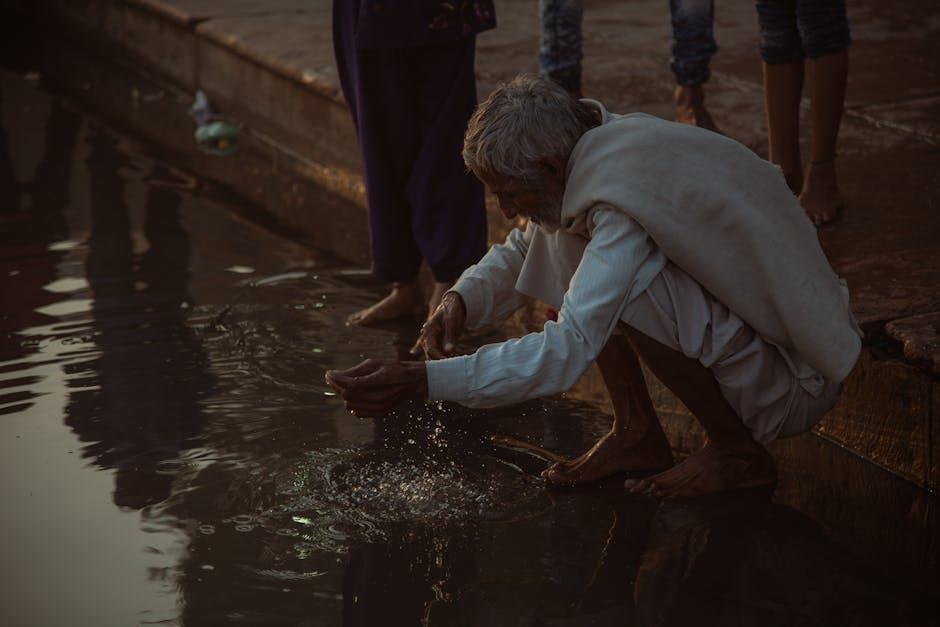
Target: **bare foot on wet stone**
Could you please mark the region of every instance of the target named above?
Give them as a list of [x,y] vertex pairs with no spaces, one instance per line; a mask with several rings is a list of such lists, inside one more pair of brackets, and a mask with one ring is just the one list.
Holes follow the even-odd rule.
[[407,284],[394,284],[390,293],[383,299],[369,307],[359,311],[349,316],[346,321],[346,326],[359,325],[366,325],[394,319],[414,313],[419,306],[420,300],[420,291],[416,282]]
[[776,469],[773,459],[763,447],[756,445],[750,451],[732,451],[709,442],[706,446],[673,468],[644,479],[628,479],[623,486],[632,494],[646,494],[665,499],[693,497],[739,489],[772,486],[776,481]]
[[799,198],[800,202],[811,221],[817,226],[834,221],[841,213],[843,209],[843,203],[839,192],[834,159],[823,162],[813,162],[808,168]]
[[612,431],[604,436],[590,449],[577,458],[557,462],[543,472],[541,476],[550,483],[561,486],[567,486],[596,481],[619,473],[650,474],[670,467],[673,462],[672,453],[667,441],[651,431],[646,436],[638,441],[626,431]]

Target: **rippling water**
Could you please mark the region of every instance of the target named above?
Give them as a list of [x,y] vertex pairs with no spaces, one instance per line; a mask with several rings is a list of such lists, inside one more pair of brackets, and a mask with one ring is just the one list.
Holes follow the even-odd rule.
[[[663,616],[664,608],[699,608],[685,592],[698,581],[732,580],[747,600],[765,593],[745,585],[756,573],[769,578],[771,589],[809,563],[834,581],[856,582],[849,570],[798,559],[793,555],[834,555],[821,533],[794,511],[766,514],[768,505],[742,503],[730,531],[722,507],[657,511],[654,502],[623,497],[616,481],[576,490],[547,490],[538,478],[540,460],[486,443],[488,434],[508,434],[572,455],[585,449],[608,427],[609,419],[579,404],[554,399],[485,413],[411,402],[376,422],[353,419],[323,381],[324,370],[351,365],[364,357],[400,355],[413,342],[418,320],[376,329],[346,328],[344,317],[381,293],[356,272],[246,221],[192,177],[150,157],[140,147],[47,94],[35,77],[11,69],[0,71],[0,295],[0,464],[2,625],[248,624],[253,625],[610,625]],[[763,570],[738,570],[700,555],[754,552],[742,539],[753,538]],[[849,611],[859,596],[840,592],[819,610]],[[801,607],[801,592],[793,592],[781,607]],[[776,560],[781,536],[789,560]],[[789,525],[766,526],[764,514]]]
[[[383,581],[404,585],[415,608],[457,594],[443,589],[475,570],[474,547],[500,526],[510,530],[543,518],[558,505],[535,475],[540,465],[484,444],[484,434],[499,420],[501,430],[540,439],[548,409],[540,404],[486,414],[413,403],[376,422],[351,418],[322,379],[326,369],[352,364],[367,355],[396,355],[412,343],[418,320],[382,329],[349,329],[341,320],[379,294],[362,276],[239,218],[232,208],[203,194],[200,182],[166,164],[149,159],[131,142],[47,96],[37,84],[4,70],[0,87],[3,117],[0,164],[4,180],[2,254],[3,305],[0,377],[5,503],[3,577],[18,601],[3,610],[18,624],[53,624],[66,612],[80,624],[275,622],[297,620],[311,610],[333,625],[355,612],[344,589],[360,585],[364,598]],[[607,420],[597,415],[583,425],[558,427],[588,437]],[[382,615],[391,599],[381,593],[362,616]],[[583,408],[559,404],[556,419],[569,420]],[[87,603],[103,590],[121,591],[105,603]],[[584,437],[565,440],[571,450],[584,444]],[[529,563],[524,580],[539,571]]]

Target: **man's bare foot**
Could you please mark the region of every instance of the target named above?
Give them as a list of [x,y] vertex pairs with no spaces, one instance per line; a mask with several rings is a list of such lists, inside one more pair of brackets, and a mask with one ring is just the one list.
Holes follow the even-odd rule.
[[434,281],[428,304],[427,317],[430,318],[440,304],[445,293],[453,287],[454,283],[453,281],[445,282],[440,282]]
[[674,93],[674,98],[676,106],[676,121],[685,124],[721,133],[704,104],[704,91],[701,85],[690,86],[678,85]]
[[347,326],[358,325],[367,325],[393,319],[414,313],[420,303],[420,292],[417,283],[398,284],[396,283],[389,294],[383,299],[369,307],[359,311],[349,316],[346,321]]
[[675,467],[645,479],[628,479],[623,486],[632,494],[646,494],[665,499],[695,497],[732,490],[773,485],[776,481],[776,468],[773,460],[764,448],[756,444],[749,450],[735,451],[710,443]]
[[590,449],[577,458],[557,462],[543,472],[542,477],[550,483],[557,485],[572,485],[596,481],[609,476],[624,472],[648,474],[669,468],[673,462],[670,446],[664,437],[650,429],[645,437],[638,439],[631,436],[629,431],[614,429],[603,437]]
[[811,163],[807,171],[804,183],[799,198],[800,202],[811,221],[818,226],[835,220],[843,210],[843,203],[839,192],[836,175],[835,159]]

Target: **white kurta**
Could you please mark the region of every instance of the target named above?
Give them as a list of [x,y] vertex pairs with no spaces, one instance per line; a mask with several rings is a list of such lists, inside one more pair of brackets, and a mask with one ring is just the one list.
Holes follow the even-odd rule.
[[642,292],[668,262],[643,229],[622,212],[600,208],[593,214],[594,236],[590,241],[561,231],[551,234],[530,223],[525,233],[513,229],[504,244],[492,247],[479,263],[465,271],[453,289],[461,295],[467,308],[467,327],[473,329],[500,322],[524,303],[527,297],[539,299],[560,310],[557,322],[546,322],[542,332],[529,334],[503,343],[484,346],[472,355],[427,362],[430,398],[457,401],[465,405],[481,407],[503,405],[570,389],[599,353],[618,323],[628,302]]
[[[467,270],[453,289],[464,299],[469,329],[498,323],[535,295],[561,310],[557,322],[547,322],[543,331],[505,342],[481,347],[475,354],[427,363],[429,394],[433,400],[454,400],[470,406],[495,406],[559,392],[570,388],[596,357],[619,322],[627,324],[672,349],[698,360],[713,373],[726,399],[759,442],[806,431],[833,405],[838,386],[827,384],[820,375],[787,352],[767,342],[666,258],[637,222],[618,211],[600,206],[591,213],[593,235],[590,242],[563,232],[548,235],[531,224],[524,233],[514,229],[503,245],[494,246],[479,264]],[[565,254],[544,255],[547,250]]]
[[481,349],[474,355],[427,363],[430,398],[483,407],[505,404],[568,390],[596,357],[619,322],[629,324],[667,346],[695,358],[712,371],[729,402],[760,441],[808,428],[832,404],[837,386],[852,369],[860,350],[860,334],[848,305],[848,291],[829,266],[815,232],[778,170],[737,142],[714,133],[641,114],[611,115],[597,102],[603,123],[582,136],[568,158],[560,230],[552,235],[531,224],[525,232],[513,231],[504,245],[493,247],[480,263],[466,270],[454,288],[465,300],[470,328],[498,322],[531,297],[559,309],[559,321],[546,323],[543,331]]

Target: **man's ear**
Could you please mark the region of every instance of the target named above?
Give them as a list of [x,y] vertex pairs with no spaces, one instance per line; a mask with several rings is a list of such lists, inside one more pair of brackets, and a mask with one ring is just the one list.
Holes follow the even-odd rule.
[[564,185],[566,169],[566,164],[560,158],[554,157],[539,157],[537,163],[542,170],[546,177],[555,181],[560,185]]

